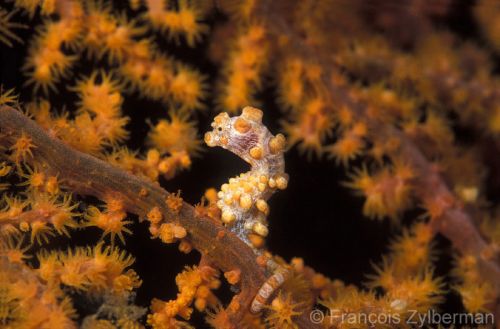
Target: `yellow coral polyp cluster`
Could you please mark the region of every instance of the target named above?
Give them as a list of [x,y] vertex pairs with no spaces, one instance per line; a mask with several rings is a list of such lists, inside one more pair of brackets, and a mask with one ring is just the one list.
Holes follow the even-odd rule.
[[72,14],[55,22],[49,22],[40,30],[39,34],[35,40],[31,45],[28,56],[28,60],[25,64],[24,69],[30,78],[27,83],[33,83],[35,90],[41,87],[46,94],[49,89],[55,90],[55,84],[68,74],[69,69],[76,58],[75,56],[66,54],[63,49],[64,46],[74,46],[77,42],[82,30],[81,17],[83,13],[83,9],[80,4],[75,3],[72,7]]
[[[150,224],[149,230],[152,236],[153,237],[160,238],[163,243],[173,243],[178,240],[183,239],[187,234],[186,229],[176,221],[167,223],[163,220],[164,218],[163,214],[158,207],[155,207],[147,213],[146,217]],[[177,216],[183,204],[182,198],[177,195],[170,194],[166,201],[167,206],[172,213]],[[182,251],[189,252],[190,250],[188,242],[181,241],[179,248]]]
[[[430,243],[433,235],[431,226],[422,222],[416,224],[409,230],[405,230],[401,236],[391,244],[391,251],[389,255],[383,258],[383,263],[380,267],[376,266],[376,275],[369,275],[370,281],[367,285],[371,290],[366,292],[360,291],[353,286],[346,286],[340,281],[332,282],[319,274],[314,274],[311,279],[312,287],[316,289],[322,289],[320,295],[322,299],[321,303],[328,308],[328,313],[323,322],[325,328],[349,328],[353,327],[360,328],[368,328],[368,324],[356,317],[349,319],[349,314],[361,314],[365,313],[382,314],[397,316],[400,321],[408,321],[411,312],[426,313],[429,309],[438,305],[443,301],[444,292],[442,279],[434,276],[431,263],[432,257]],[[378,297],[373,289],[378,287],[382,288],[385,294]]]
[[48,329],[53,328],[76,329],[77,325],[75,320],[76,313],[69,298],[65,297],[61,290],[55,289],[48,289],[40,283],[39,278],[28,271],[22,266],[18,264],[11,264],[2,257],[0,261],[0,322],[4,328],[10,328],[24,329],[35,328]]
[[100,58],[106,54],[110,62],[119,61],[123,60],[125,55],[128,53],[134,42],[134,38],[140,35],[145,30],[135,26],[133,22],[129,22],[124,18],[117,18],[112,15],[110,7],[100,5],[99,3],[90,3],[88,10],[87,18],[89,25],[84,37],[83,41],[89,53]]
[[[331,156],[335,157],[339,162],[346,163],[360,153],[364,145],[363,138],[365,133],[358,129],[354,129],[352,120],[342,121],[342,114],[335,101],[327,97],[323,83],[323,70],[319,64],[313,61],[307,61],[292,54],[285,57],[278,67],[278,99],[284,110],[291,112],[287,119],[282,121],[283,129],[286,133],[291,145],[298,144],[299,152],[305,152],[310,156],[314,154],[320,156],[326,152]],[[332,136],[336,123],[338,123],[343,133],[336,144],[325,146],[328,138]],[[352,115],[348,109],[348,115]],[[288,44],[285,39],[284,45]]]
[[279,74],[280,74],[279,81],[279,99],[285,108],[290,108],[294,111],[299,111],[303,100],[305,98],[306,88],[303,83],[304,71],[304,64],[299,58],[289,58],[281,64]]
[[108,291],[118,295],[127,293],[140,286],[141,282],[136,273],[132,269],[128,269],[134,262],[133,257],[113,247],[104,247],[101,243],[96,246],[84,248],[80,247],[66,252],[61,251],[43,252],[38,255],[38,259],[40,263],[37,273],[44,281],[52,284],[56,283],[60,283],[72,288],[85,291],[96,294],[104,294]]
[[201,22],[202,20],[202,12],[189,1],[185,0],[178,1],[177,10],[164,8],[164,1],[154,0],[146,0],[147,10],[146,16],[155,29],[159,29],[167,33],[169,39],[172,39],[178,42],[181,35],[185,38],[188,45],[192,47],[201,39],[201,36],[207,32],[208,26]]
[[[202,76],[194,70],[154,50],[150,40],[141,37],[146,30],[145,26],[141,26],[135,21],[129,21],[123,16],[116,16],[111,13],[111,7],[98,2],[89,1],[84,8],[77,2],[69,4],[64,10],[59,21],[55,22],[50,21],[45,25],[32,45],[24,69],[36,89],[41,88],[47,93],[49,89],[55,89],[55,84],[69,75],[72,63],[80,57],[82,49],[86,49],[89,55],[98,59],[106,57],[111,65],[118,65],[117,71],[135,88],[139,89],[145,96],[168,103],[174,102],[176,106],[191,110],[202,107],[200,100],[203,96],[205,87]],[[184,0],[180,11],[170,22],[175,25],[175,35],[183,33],[191,44],[202,32],[206,30],[205,25],[193,21],[193,16],[196,11]],[[84,19],[88,24],[82,26]]]
[[218,275],[216,270],[208,266],[203,266],[199,267],[188,267],[176,277],[176,283],[179,289],[179,292],[176,299],[165,302],[160,300],[154,299],[151,306],[152,313],[148,315],[147,323],[156,329],[180,328],[187,323],[176,318],[177,316],[185,320],[189,320],[192,312],[192,303],[198,310],[203,311],[209,305],[213,307],[217,305],[217,299],[213,294],[211,290],[216,289],[220,286],[220,282],[217,278]]
[[107,52],[109,60],[118,63],[118,72],[134,87],[139,89],[147,96],[157,100],[172,100],[181,106],[190,110],[201,106],[199,100],[202,96],[204,87],[201,76],[196,72],[172,59],[154,51],[149,41],[145,39],[135,40],[137,36],[143,33],[144,29],[137,27],[133,24],[113,17],[107,8],[96,7],[91,9],[89,17],[95,21],[86,37],[88,42],[84,42],[91,53],[102,56]]
[[269,47],[265,37],[266,31],[264,26],[257,24],[251,24],[242,31],[234,42],[233,48],[229,55],[223,71],[224,84],[219,85],[220,93],[218,97],[218,103],[221,108],[233,114],[243,107],[249,104],[257,104],[254,97],[255,91],[259,89],[261,85],[261,76],[266,64],[266,57]]
[[[127,117],[123,117],[121,111],[121,106],[123,99],[120,92],[121,86],[119,81],[113,78],[113,76],[104,72],[94,72],[92,75],[79,81],[74,88],[80,97],[79,108],[80,115],[86,118],[85,114],[91,115],[91,122],[95,130],[95,135],[99,136],[102,141],[101,144],[106,145],[114,145],[125,140],[128,135],[125,126],[130,119]],[[77,121],[79,117],[74,120]]]
[[200,148],[200,142],[197,138],[197,131],[193,122],[189,121],[189,120],[185,113],[180,113],[170,112],[170,120],[162,119],[155,125],[152,127],[148,136],[150,144],[158,150],[161,154],[179,152],[185,151],[187,154],[196,155]]
[[77,204],[72,203],[70,195],[66,194],[63,194],[55,196],[49,194],[33,192],[29,199],[31,211],[25,215],[25,222],[22,215],[21,220],[20,229],[24,231],[25,230],[24,223],[28,224],[31,228],[31,242],[36,238],[39,243],[42,237],[46,242],[48,241],[47,234],[52,234],[51,228],[47,224],[51,224],[58,234],[64,234],[69,237],[69,233],[66,227],[73,228],[77,227],[77,223],[73,218],[79,214],[72,211],[77,207]]
[[184,109],[189,110],[197,109],[202,107],[200,100],[204,95],[205,89],[204,78],[198,73],[192,69],[172,59],[160,54],[154,53],[146,41],[135,45],[130,48],[131,53],[123,63],[119,66],[119,71],[128,82],[134,87],[140,90],[146,96],[154,100],[160,100],[168,103],[172,102],[176,105]]
[[120,93],[121,85],[119,81],[113,78],[111,74],[102,71],[100,72],[93,72],[91,75],[80,80],[73,89],[78,93],[80,100],[78,104],[79,111],[88,111],[95,115],[101,115],[107,117],[113,117],[120,114],[123,98]]
[[[200,142],[197,137],[197,132],[195,128],[194,123],[190,121],[185,113],[176,113],[172,112],[170,115],[170,120],[162,119],[155,125],[151,127],[148,137],[148,143],[152,148],[148,151],[146,160],[143,166],[149,168],[149,172],[154,174],[148,176],[155,181],[160,173],[167,178],[171,178],[180,170],[189,168],[191,164],[191,157],[197,155],[200,149]],[[126,164],[124,160],[122,164]]]
[[475,313],[488,312],[488,308],[495,297],[494,289],[489,282],[480,279],[479,266],[478,259],[471,255],[456,256],[456,266],[453,273],[457,281],[453,288],[462,296],[462,300],[465,308],[468,312]]
[[400,237],[393,241],[390,247],[391,251],[389,255],[383,258],[382,266],[375,266],[376,275],[369,275],[370,281],[367,285],[371,288],[382,287],[386,292],[386,297],[390,299],[393,308],[399,312],[410,309],[420,312],[424,312],[433,306],[442,302],[443,286],[442,279],[434,277],[432,268],[433,254],[431,241],[433,236],[432,227],[428,224],[420,222],[413,226],[410,230],[405,229]]
[[28,190],[31,190],[37,192],[44,192],[50,195],[57,195],[60,191],[59,186],[59,182],[57,176],[49,175],[42,171],[36,168],[26,167],[26,173],[21,173],[21,177],[25,178],[24,182],[20,183],[20,186],[27,186]]
[[363,214],[368,217],[372,218],[381,219],[387,216],[394,220],[398,219],[401,213],[411,205],[411,183],[415,174],[410,166],[400,161],[395,163],[390,167],[383,167],[374,174],[370,174],[366,166],[356,170],[351,176],[352,181],[345,185],[360,192],[366,199],[363,208]]
[[290,145],[298,144],[299,152],[306,152],[309,156],[313,154],[320,155],[323,151],[323,143],[327,137],[331,135],[334,125],[333,118],[329,109],[329,105],[321,98],[313,98],[305,101],[301,109],[293,113],[293,119],[289,122],[283,122],[283,128],[288,136]]
[[2,202],[6,205],[0,211],[0,231],[4,234],[10,235],[19,233],[20,231],[24,232],[31,231],[31,244],[36,240],[39,244],[43,241],[48,242],[48,237],[54,235],[53,228],[59,234],[64,234],[69,236],[68,228],[74,228],[78,225],[74,218],[78,214],[72,211],[78,206],[71,201],[70,195],[61,193],[51,194],[41,190],[33,189],[29,191],[24,199],[7,195],[4,195]]
[[341,163],[347,168],[349,161],[361,154],[364,148],[366,143],[364,139],[367,134],[367,126],[363,123],[359,122],[344,130],[340,135],[337,141],[333,144],[325,147],[325,149],[329,156],[334,157],[337,163]]
[[118,90],[118,82],[109,75],[102,72],[92,74],[91,76],[80,81],[74,89],[78,92],[80,99],[78,113],[73,120],[69,119],[67,113],[55,117],[50,111],[50,104],[46,101],[29,104],[28,109],[33,115],[36,121],[56,137],[80,151],[91,154],[101,156],[106,147],[113,146],[125,140],[128,135],[125,126],[129,119],[121,114],[121,96]]

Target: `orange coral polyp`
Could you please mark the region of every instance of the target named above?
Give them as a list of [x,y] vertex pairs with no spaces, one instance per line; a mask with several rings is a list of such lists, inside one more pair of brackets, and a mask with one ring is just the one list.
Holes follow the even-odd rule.
[[88,210],[85,216],[87,220],[84,224],[86,226],[95,226],[103,230],[103,237],[109,234],[111,237],[111,241],[113,244],[116,235],[124,245],[125,243],[125,239],[123,233],[131,234],[132,232],[125,226],[131,223],[131,221],[126,220],[126,213],[123,211],[107,211],[103,212],[96,207],[91,206]]
[[162,153],[171,153],[181,151],[185,151],[192,154],[196,154],[199,148],[199,142],[197,139],[193,123],[188,120],[187,116],[180,114],[172,113],[170,115],[170,121],[165,120],[161,120],[153,127],[148,136],[151,145],[152,145]]
[[[365,166],[361,169],[357,169],[353,175],[351,175],[352,182],[344,184],[352,189],[359,190],[366,199],[363,208],[364,215],[373,218],[381,219],[386,216],[394,220],[398,218],[402,211],[406,210],[411,204],[411,193],[412,187],[410,182],[413,177],[413,171],[408,167],[403,164],[396,163],[392,168],[383,168],[375,174],[371,175]],[[396,170],[400,176],[395,175]]]
[[10,148],[12,152],[11,156],[16,164],[23,162],[29,157],[33,156],[32,152],[36,147],[31,138],[25,134],[23,132],[20,137],[16,141]]

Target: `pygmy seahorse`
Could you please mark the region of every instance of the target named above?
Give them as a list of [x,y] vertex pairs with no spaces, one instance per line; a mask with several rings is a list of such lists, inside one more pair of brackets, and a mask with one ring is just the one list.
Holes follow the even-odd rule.
[[[282,134],[272,135],[262,122],[263,111],[252,107],[245,107],[240,116],[231,117],[225,112],[216,116],[212,124],[213,131],[206,133],[204,138],[207,145],[211,147],[220,146],[237,155],[251,165],[251,170],[236,177],[230,178],[228,183],[223,184],[217,195],[218,199],[217,205],[221,212],[222,221],[242,240],[252,247],[257,254],[262,253],[260,239],[251,238],[256,235],[262,238],[266,237],[268,233],[267,222],[266,218],[269,212],[267,201],[277,189],[286,189],[288,182],[288,176],[285,172],[284,152],[285,144],[285,138]],[[273,273],[260,288],[252,302],[250,310],[254,313],[260,312],[274,291],[280,287],[290,274],[288,270],[280,266],[270,258],[267,263],[267,268]]]
[[207,145],[211,147],[218,146],[228,150],[237,155],[251,165],[251,170],[236,177],[230,178],[228,183],[223,184],[218,194],[217,206],[221,211],[222,220],[230,230],[250,246],[260,248],[256,239],[251,239],[252,235],[257,235],[263,238],[268,234],[267,222],[266,218],[269,212],[267,201],[277,189],[286,189],[288,182],[288,176],[285,172],[284,152],[285,146],[285,138],[282,134],[272,135],[262,122],[263,111],[252,107],[245,107],[240,116],[231,117],[225,112],[218,114],[212,123],[213,131],[206,133],[204,139]]

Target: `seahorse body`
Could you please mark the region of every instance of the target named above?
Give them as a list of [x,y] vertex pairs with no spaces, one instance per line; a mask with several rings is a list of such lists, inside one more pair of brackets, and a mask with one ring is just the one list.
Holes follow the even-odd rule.
[[288,176],[285,172],[284,152],[285,144],[285,137],[281,134],[273,136],[262,123],[262,111],[252,107],[245,107],[240,116],[231,117],[225,112],[217,115],[211,125],[214,130],[206,133],[204,138],[207,145],[211,147],[218,146],[228,150],[237,155],[251,165],[251,170],[236,177],[230,178],[228,183],[223,184],[219,192],[217,205],[220,209],[223,222],[246,243],[253,247],[247,234],[253,233],[265,237],[268,233],[267,222],[266,218],[269,211],[267,200],[278,189],[286,189],[288,182]]

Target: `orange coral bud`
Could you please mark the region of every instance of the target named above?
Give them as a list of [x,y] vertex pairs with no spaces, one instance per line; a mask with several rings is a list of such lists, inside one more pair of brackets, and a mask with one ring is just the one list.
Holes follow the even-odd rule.
[[191,244],[185,240],[181,240],[179,244],[179,251],[183,252],[183,253],[187,254],[191,252],[193,248]]
[[173,230],[174,236],[175,238],[180,239],[184,238],[187,234],[187,231],[183,227],[179,225],[175,225]]
[[293,266],[294,271],[300,273],[304,271],[304,261],[302,258],[295,257],[293,258],[292,258],[291,262],[292,268]]
[[224,273],[224,277],[227,279],[228,283],[232,285],[236,284],[240,281],[241,275],[241,270],[237,269],[235,270],[234,270],[227,272]]
[[47,178],[45,185],[45,190],[50,194],[55,195],[53,194],[57,194],[60,192],[58,178],[57,180],[57,176],[51,176]]
[[167,223],[161,225],[159,231],[159,236],[161,240],[165,243],[170,243],[174,242],[175,238],[173,230],[173,224]]
[[236,299],[234,299],[230,301],[232,302],[228,305],[228,310],[234,313],[236,313],[240,310],[241,306],[240,302]]
[[151,166],[154,166],[158,164],[161,156],[159,151],[156,149],[149,149],[147,153],[146,158],[147,163]]
[[327,285],[328,281],[328,280],[324,275],[317,273],[312,277],[311,283],[312,282],[313,289],[322,289]]
[[124,210],[124,203],[122,199],[118,197],[110,196],[105,196],[104,199],[106,203],[106,211],[109,212],[123,212]]
[[162,214],[159,208],[160,207],[155,207],[147,214],[147,218],[152,224],[156,224],[159,223],[162,219]]
[[174,214],[178,214],[180,211],[183,205],[183,201],[181,197],[178,195],[180,195],[180,191],[178,191],[177,194],[169,194],[166,200],[166,203],[168,207]]
[[214,188],[210,188],[206,190],[204,194],[205,198],[211,203],[216,203],[218,198],[217,195],[217,190]]
[[139,196],[144,197],[146,197],[148,195],[148,191],[144,188],[141,188],[140,192],[139,190]]

